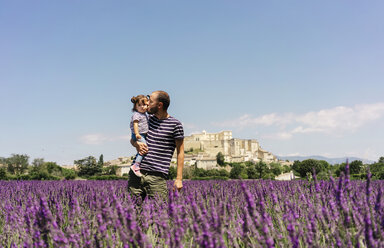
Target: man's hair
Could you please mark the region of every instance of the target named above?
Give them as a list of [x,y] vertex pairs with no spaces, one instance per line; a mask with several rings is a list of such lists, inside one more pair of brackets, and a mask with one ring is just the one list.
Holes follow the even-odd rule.
[[168,108],[170,104],[170,99],[169,94],[164,91],[159,91],[161,90],[157,91],[156,90],[157,96],[157,100],[162,103],[163,103],[163,110],[167,111]]

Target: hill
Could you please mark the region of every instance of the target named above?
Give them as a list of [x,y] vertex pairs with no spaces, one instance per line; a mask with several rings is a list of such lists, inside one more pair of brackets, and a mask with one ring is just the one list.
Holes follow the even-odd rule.
[[276,157],[280,160],[286,160],[293,161],[297,160],[302,161],[308,159],[324,160],[328,162],[330,164],[339,164],[347,161],[351,162],[356,160],[360,160],[361,161],[365,164],[371,164],[375,162],[370,160],[354,157],[348,157],[334,158],[330,158],[322,156],[316,155],[313,155],[309,156],[278,156]]

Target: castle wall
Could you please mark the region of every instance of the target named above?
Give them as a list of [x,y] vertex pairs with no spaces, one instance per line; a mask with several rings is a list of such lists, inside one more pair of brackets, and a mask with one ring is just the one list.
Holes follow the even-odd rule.
[[273,161],[277,158],[272,154],[262,149],[261,148],[257,140],[253,139],[246,140],[244,139],[238,139],[232,138],[232,131],[224,131],[217,133],[208,133],[204,131],[199,134],[193,134],[184,138],[184,147],[187,152],[192,148],[195,150],[200,149],[206,153],[209,157],[216,158],[217,153],[221,152],[224,156],[225,161],[228,162],[259,161],[260,160],[269,161]]

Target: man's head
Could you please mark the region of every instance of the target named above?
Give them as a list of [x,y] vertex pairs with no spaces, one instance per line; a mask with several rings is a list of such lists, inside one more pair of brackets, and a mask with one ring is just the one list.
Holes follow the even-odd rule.
[[167,110],[170,104],[170,99],[169,94],[163,91],[156,91],[149,95],[149,100],[148,113],[152,114],[156,114],[158,111],[162,111],[167,112]]

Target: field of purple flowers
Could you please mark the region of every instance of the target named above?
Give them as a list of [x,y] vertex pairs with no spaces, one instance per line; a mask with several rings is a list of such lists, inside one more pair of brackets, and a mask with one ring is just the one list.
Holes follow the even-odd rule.
[[144,201],[140,208],[136,206],[135,200],[127,194],[127,181],[0,181],[0,247],[384,247],[384,205],[382,197],[383,181],[349,181],[348,177],[341,176],[337,181],[292,181],[286,182],[261,180],[207,181],[185,181],[183,192],[170,194],[168,203],[151,199]]

